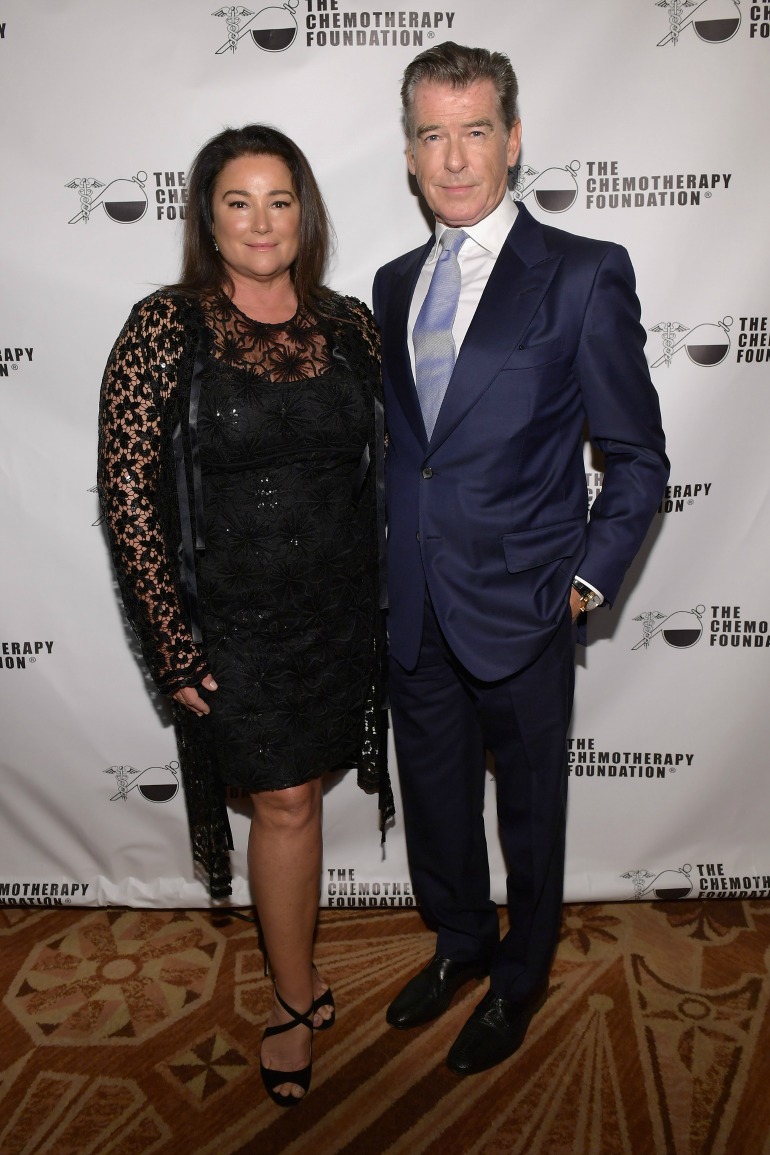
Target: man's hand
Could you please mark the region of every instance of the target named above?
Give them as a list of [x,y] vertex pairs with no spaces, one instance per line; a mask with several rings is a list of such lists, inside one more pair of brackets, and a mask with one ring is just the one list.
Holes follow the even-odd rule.
[[570,607],[572,620],[573,624],[577,619],[582,611],[581,598],[576,589],[573,587],[570,592]]
[[[210,706],[201,698],[195,686],[181,688],[172,695],[174,699],[199,717],[210,713]],[[206,673],[199,684],[208,691],[215,691],[218,687],[211,673]]]

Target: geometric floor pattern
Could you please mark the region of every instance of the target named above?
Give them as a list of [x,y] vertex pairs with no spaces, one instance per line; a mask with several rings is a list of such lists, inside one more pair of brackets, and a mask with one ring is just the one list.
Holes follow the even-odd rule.
[[336,1027],[315,1037],[313,1082],[306,1103],[284,1112],[267,1099],[259,1079],[259,1042],[271,995],[253,925],[219,911],[0,910],[0,1154],[5,1155],[419,1155],[770,1155],[770,901],[676,901],[567,905],[547,1000],[516,1057],[489,1072],[463,1081],[446,1069],[442,1058],[485,987],[469,986],[440,1021],[413,1032],[396,1032],[385,1026],[384,1009],[403,983],[432,954],[432,938],[415,911],[320,911],[316,958],[333,985],[338,1010]]

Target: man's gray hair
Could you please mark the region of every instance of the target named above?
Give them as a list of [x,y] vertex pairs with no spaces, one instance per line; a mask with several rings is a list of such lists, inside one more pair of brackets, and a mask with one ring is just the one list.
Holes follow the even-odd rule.
[[412,105],[417,85],[425,82],[448,85],[461,90],[478,80],[491,80],[495,87],[500,115],[506,130],[510,130],[518,118],[517,104],[518,83],[507,54],[480,48],[471,48],[448,41],[428,49],[417,56],[405,69],[401,90],[404,129],[408,138],[413,139],[415,127],[412,120]]

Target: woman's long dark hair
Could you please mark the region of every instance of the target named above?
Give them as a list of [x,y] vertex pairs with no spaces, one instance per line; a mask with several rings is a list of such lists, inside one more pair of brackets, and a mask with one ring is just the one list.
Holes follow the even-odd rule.
[[206,143],[196,156],[189,174],[181,276],[179,283],[173,287],[198,297],[233,288],[221,255],[215,249],[212,234],[211,198],[216,181],[226,163],[244,156],[269,156],[281,159],[289,170],[300,207],[300,233],[298,253],[290,271],[299,306],[322,312],[331,294],[322,281],[330,246],[332,230],[325,204],[308,161],[296,144],[280,131],[265,125],[251,124],[238,129],[226,129]]

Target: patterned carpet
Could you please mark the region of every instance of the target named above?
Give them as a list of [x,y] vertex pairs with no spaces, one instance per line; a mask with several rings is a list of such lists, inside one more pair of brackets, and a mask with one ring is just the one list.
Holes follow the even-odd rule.
[[316,1036],[313,1084],[307,1102],[284,1112],[267,1100],[258,1077],[258,1048],[270,994],[252,924],[212,911],[0,909],[4,1001],[0,1013],[0,1153],[13,1155],[385,1155],[770,1155],[769,902],[693,902],[568,905],[548,999],[517,1056],[491,1072],[462,1081],[443,1066],[443,1055],[484,988],[470,987],[442,1020],[414,1032],[396,1032],[385,1026],[383,1010],[403,982],[429,958],[433,941],[415,912],[321,911],[316,960],[333,985],[339,1009],[335,1029]]

